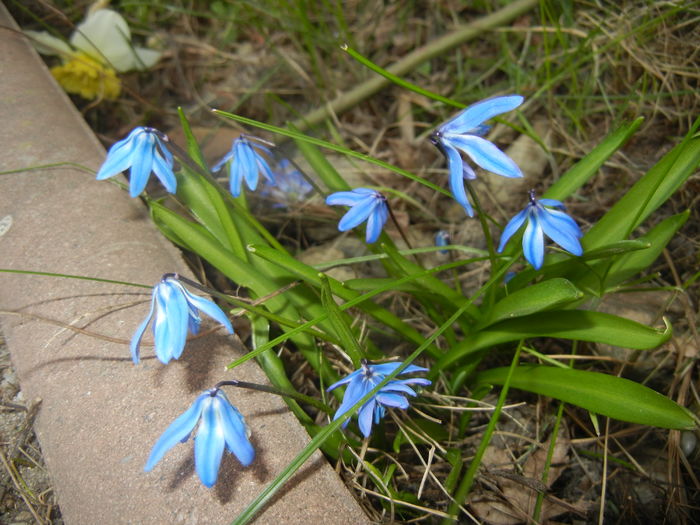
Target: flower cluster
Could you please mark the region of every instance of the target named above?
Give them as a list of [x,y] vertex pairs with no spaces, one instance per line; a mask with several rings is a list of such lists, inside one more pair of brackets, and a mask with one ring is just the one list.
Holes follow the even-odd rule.
[[[144,468],[149,472],[174,445],[187,440],[196,428],[195,447],[196,470],[203,484],[210,488],[216,481],[224,449],[229,449],[245,467],[253,461],[255,454],[243,416],[230,402],[221,389],[224,384],[245,384],[231,381],[222,383],[198,396],[191,407],[171,424],[157,441]],[[449,185],[455,199],[471,217],[474,211],[467,195],[467,186],[477,175],[462,155],[483,169],[505,177],[523,177],[518,165],[496,146],[484,138],[489,129],[485,122],[496,116],[519,107],[524,99],[517,94],[484,100],[466,108],[436,130],[430,138],[446,157],[449,174]],[[153,289],[150,310],[131,339],[131,355],[135,363],[140,362],[140,344],[148,325],[152,323],[157,358],[165,364],[182,356],[188,333],[197,334],[203,313],[223,325],[231,335],[234,330],[226,314],[212,301],[192,294],[182,284],[189,281],[167,273]],[[415,388],[430,386],[432,381],[421,377],[404,377],[408,374],[427,372],[426,368],[410,364],[396,375],[403,362],[372,363],[364,359],[360,368],[327,388],[328,392],[346,385],[342,402],[335,413],[333,421],[356,411],[359,431],[366,439],[371,436],[373,426],[385,417],[387,408],[408,409],[410,398],[417,396]],[[261,173],[267,182],[266,192],[282,204],[286,193],[294,199],[303,199],[313,188],[287,160],[276,163],[269,142],[242,134],[233,141],[231,149],[212,169],[218,171],[228,166],[230,192],[235,198],[241,194],[244,180],[250,190],[256,190]],[[130,170],[130,196],[139,196],[144,189],[152,171],[170,193],[177,192],[177,183],[173,170],[173,158],[167,137],[153,128],[139,127],[110,148],[105,162],[97,174],[97,180],[109,178],[125,170]],[[575,221],[564,213],[563,203],[552,199],[537,199],[532,191],[526,208],[509,220],[502,234],[498,249],[501,253],[508,242],[526,222],[522,243],[525,259],[537,270],[544,264],[544,236],[549,238],[573,255],[581,255],[580,230]],[[377,241],[388,218],[393,217],[386,197],[375,189],[360,187],[351,190],[332,193],[326,196],[325,204],[346,206],[350,208],[339,221],[338,230],[345,232],[366,222],[365,241],[371,244]],[[450,244],[449,234],[441,229],[434,239],[438,249]],[[349,421],[348,417],[343,423],[344,429]],[[269,387],[257,387],[269,392]]]

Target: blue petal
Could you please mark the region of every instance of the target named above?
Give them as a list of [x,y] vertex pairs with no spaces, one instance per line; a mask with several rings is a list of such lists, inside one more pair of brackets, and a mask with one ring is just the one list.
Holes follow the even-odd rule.
[[538,201],[541,205],[554,207],[559,208],[563,210],[565,209],[565,206],[560,201],[552,199],[548,199],[544,198],[542,199],[538,199]]
[[409,401],[403,396],[399,394],[391,393],[379,393],[376,397],[377,402],[383,405],[395,408],[406,409],[409,405]]
[[165,365],[173,358],[178,358],[181,354],[186,342],[189,312],[187,303],[183,294],[169,281],[159,283],[156,294],[157,308],[154,326],[156,356]]
[[362,188],[359,188],[354,191],[344,191],[336,192],[327,196],[325,203],[328,205],[339,205],[354,206],[367,198],[367,193],[356,191]]
[[134,364],[138,364],[140,361],[140,343],[146,328],[153,316],[156,301],[155,294],[155,288],[154,290],[151,299],[150,309],[148,314],[138,327],[131,340],[130,345],[131,354]]
[[204,405],[202,409],[201,421],[198,432],[195,438],[194,448],[195,456],[195,468],[198,475],[203,484],[208,487],[212,487],[216,482],[218,475],[219,468],[225,445],[224,433],[215,406],[214,399],[210,395],[208,401]]
[[239,156],[235,156],[229,167],[230,185],[230,191],[233,196],[237,198],[240,194],[242,189],[242,184],[245,173],[245,169],[244,165],[240,162]]
[[411,387],[404,383],[396,381],[391,381],[381,389],[379,393],[384,394],[398,392],[406,394],[415,397],[417,394]]
[[523,236],[523,249],[525,257],[535,269],[539,270],[543,264],[544,254],[544,244],[543,233],[536,215],[532,215]]
[[155,141],[162,156],[166,164],[172,168],[173,162],[173,155],[167,147],[165,143],[159,138],[158,134],[154,134]]
[[368,402],[362,406],[358,415],[358,424],[361,431],[365,438],[369,437],[371,433],[373,417],[376,404],[375,398],[373,398]]
[[444,150],[447,156],[448,166],[450,172],[449,181],[450,188],[454,198],[465,210],[468,216],[473,217],[474,213],[467,196],[465,186],[463,159],[457,150],[449,145],[444,144]]
[[[388,375],[394,372],[397,368],[403,364],[402,362],[392,362],[388,363],[375,364],[369,365],[370,369],[375,373],[381,374],[384,376]],[[407,374],[417,372],[425,372],[429,370],[426,368],[411,364],[400,373],[399,375]]]
[[133,141],[126,139],[114,144],[109,151],[106,159],[96,176],[96,180],[103,180],[113,176],[124,171],[131,166],[131,158],[134,145]]
[[347,412],[370,391],[373,387],[371,384],[358,378],[357,378],[348,385],[341,404],[335,414],[333,420],[335,420]]
[[458,115],[440,127],[440,131],[454,133],[468,133],[476,129],[485,121],[493,117],[516,108],[523,103],[523,97],[518,95],[510,95],[508,96],[501,96],[488,99],[478,102],[461,111]]
[[248,439],[247,434],[247,429],[243,417],[237,409],[233,407],[223,393],[220,390],[217,396],[225,440],[228,450],[234,454],[242,465],[247,466],[251,464],[255,457],[255,451]]
[[366,239],[366,243],[374,243],[379,237],[382,231],[382,229],[388,217],[388,211],[385,202],[379,201],[376,205],[373,212],[369,215],[367,224]]
[[480,137],[472,135],[452,135],[444,138],[449,139],[452,146],[460,149],[466,154],[478,165],[485,170],[510,178],[518,178],[524,176],[516,163],[491,142]]
[[168,450],[178,443],[186,439],[193,430],[199,419],[201,413],[203,401],[212,396],[206,391],[204,394],[200,395],[189,409],[181,415],[168,427],[155,444],[152,450],[144,468],[146,472],[150,471],[162,458]]
[[230,151],[225,154],[212,168],[212,172],[217,172],[221,170],[225,164],[231,160],[234,156],[234,151],[233,147],[235,143],[235,141]]
[[551,209],[544,209],[540,217],[547,220],[554,227],[560,230],[564,233],[575,238],[581,238],[582,233],[577,223],[568,215],[562,211]]
[[229,319],[219,306],[212,301],[195,295],[183,288],[183,291],[187,299],[187,301],[197,309],[203,312],[221,324],[225,326],[229,333],[233,334],[234,330]]
[[502,233],[498,249],[498,253],[502,252],[509,239],[518,231],[528,216],[529,210],[529,206],[528,206],[513,217],[507,224]]
[[176,178],[173,172],[172,163],[167,163],[159,153],[155,153],[153,160],[153,170],[157,177],[169,193],[176,193],[177,183]]
[[349,383],[360,374],[362,373],[362,369],[358,369],[353,372],[347,376],[340,380],[327,387],[326,391],[329,392],[341,385],[347,384]]
[[546,210],[540,216],[542,229],[547,236],[567,251],[575,255],[580,255],[583,253],[582,248],[578,239],[581,235],[580,230],[573,220],[562,212],[556,212],[552,210]]
[[244,170],[243,174],[246,181],[247,185],[251,191],[254,191],[257,187],[259,176],[259,169],[255,152],[247,142],[240,144],[239,153],[241,165]]
[[153,157],[154,141],[151,133],[145,133],[138,138],[132,156],[132,166],[130,172],[130,195],[132,198],[141,194],[145,188],[153,166]]
[[341,219],[338,225],[338,230],[344,232],[357,226],[366,220],[375,208],[377,202],[375,198],[371,196],[363,198],[365,199],[352,207]]

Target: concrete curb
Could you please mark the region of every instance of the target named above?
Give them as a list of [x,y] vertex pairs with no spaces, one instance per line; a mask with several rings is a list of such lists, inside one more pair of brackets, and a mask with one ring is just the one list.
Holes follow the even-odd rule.
[[[258,366],[250,361],[231,374],[223,366],[241,353],[239,340],[220,331],[189,343],[181,360],[165,367],[152,358],[136,368],[130,361],[127,346],[38,320],[35,314],[79,329],[127,340],[146,313],[148,296],[133,288],[86,281],[0,273],[0,309],[24,315],[1,315],[0,320],[26,398],[43,400],[36,428],[64,518],[67,524],[208,524],[229,523],[274,478],[309,441],[308,435],[277,397],[260,393],[229,391],[229,397],[246,417],[258,455],[250,468],[242,468],[231,454],[225,456],[217,485],[212,490],[202,486],[193,470],[192,442],[174,447],[150,474],[142,470],[153,443],[172,420],[185,410],[202,390],[228,377],[267,383]],[[92,176],[72,168],[20,172],[0,177],[0,217],[12,215],[12,227],[0,239],[0,267],[74,274],[150,284],[166,272],[188,273],[179,253],[155,230],[143,206],[112,184],[94,181]],[[5,29],[0,30],[0,117],[0,171],[61,162],[76,162],[96,169],[104,158],[104,150],[22,35]],[[324,458],[318,452],[256,519],[258,523],[368,523],[364,513]],[[0,26],[15,27],[0,3]],[[145,356],[152,356],[152,347],[143,347]]]

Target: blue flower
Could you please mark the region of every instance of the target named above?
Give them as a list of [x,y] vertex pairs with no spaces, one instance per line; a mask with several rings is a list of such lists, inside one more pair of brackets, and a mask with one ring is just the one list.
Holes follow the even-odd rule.
[[508,241],[522,225],[526,220],[528,223],[522,241],[524,255],[527,261],[536,269],[540,269],[544,259],[544,234],[564,249],[574,255],[580,256],[583,252],[579,239],[582,235],[579,227],[574,220],[561,210],[565,209],[564,205],[559,201],[551,199],[544,199],[536,200],[534,190],[530,192],[530,201],[524,210],[515,215],[508,223],[503,231],[498,250],[500,254]]
[[147,316],[139,326],[131,340],[131,353],[134,363],[138,365],[140,358],[140,342],[147,326],[155,314],[153,328],[156,355],[161,362],[166,364],[172,359],[178,359],[182,353],[186,341],[188,330],[193,334],[197,334],[201,323],[200,310],[225,326],[229,333],[233,333],[232,325],[223,311],[212,301],[195,295],[186,290],[174,274],[165,274],[162,279],[153,289],[150,310]]
[[147,127],[137,127],[124,139],[113,144],[109,150],[106,159],[97,174],[96,179],[103,180],[118,174],[130,168],[130,194],[132,198],[141,194],[146,186],[150,173],[154,172],[169,193],[175,193],[177,184],[173,169],[173,156],[163,142],[163,138],[167,138],[160,131]]
[[[438,247],[442,247],[446,246],[450,244],[450,237],[449,233],[445,230],[439,230],[435,235],[435,245]],[[439,250],[439,253],[443,254],[447,254],[449,250]]]
[[255,452],[249,440],[250,433],[242,415],[230,402],[221,389],[213,388],[202,393],[188,410],[177,418],[163,433],[154,446],[144,468],[146,472],[151,471],[169,449],[178,443],[187,441],[199,422],[199,427],[194,442],[195,469],[204,486],[211,487],[216,483],[220,464],[225,447],[236,456],[243,466],[249,466],[254,459]]
[[474,104],[464,109],[453,118],[442,125],[431,135],[431,140],[442,152],[446,157],[450,175],[449,182],[452,194],[469,216],[473,216],[473,210],[468,200],[464,180],[472,180],[476,178],[474,171],[462,158],[460,151],[467,155],[473,162],[485,170],[510,178],[523,177],[522,173],[517,164],[493,144],[482,137],[489,131],[490,127],[482,123],[500,114],[517,108],[524,100],[522,96],[510,95],[487,99]]
[[274,174],[275,183],[269,184],[261,191],[261,195],[271,198],[275,202],[271,205],[275,208],[284,208],[291,204],[298,204],[304,201],[307,196],[314,188],[306,179],[300,171],[294,167],[288,159],[282,159],[278,164]]
[[[432,381],[422,378],[411,378],[407,379],[394,379],[390,381],[383,387],[368,401],[359,408],[358,415],[358,421],[360,430],[365,437],[370,437],[373,422],[378,424],[385,414],[385,407],[406,409],[410,405],[405,395],[416,396],[416,392],[408,385],[428,386]],[[361,399],[373,389],[388,375],[395,371],[403,363],[397,362],[378,364],[371,364],[368,360],[363,360],[360,368],[326,389],[330,391],[342,385],[348,385],[341,404],[334,416],[334,421],[347,412]],[[427,371],[427,369],[414,365],[410,365],[398,375]],[[343,429],[348,425],[349,419],[343,423]]]
[[372,243],[377,240],[388,217],[389,212],[385,197],[377,191],[365,188],[357,188],[351,191],[345,191],[333,193],[326,198],[326,205],[342,205],[351,206],[350,210],[342,217],[338,225],[339,231],[343,232],[353,228],[367,220],[366,243]]
[[260,151],[271,157],[272,153],[267,147],[255,141],[262,141],[258,138],[241,135],[233,141],[231,150],[211,169],[215,172],[220,171],[225,164],[229,162],[230,192],[234,197],[238,197],[241,191],[244,178],[249,189],[254,191],[258,183],[259,173],[261,172],[271,185],[275,183],[275,178],[268,162]]

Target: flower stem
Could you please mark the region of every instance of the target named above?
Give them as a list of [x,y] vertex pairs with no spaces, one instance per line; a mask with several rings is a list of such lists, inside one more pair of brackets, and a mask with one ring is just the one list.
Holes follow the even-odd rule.
[[332,414],[333,410],[325,404],[314,398],[297,392],[286,391],[275,387],[253,383],[235,380],[225,380],[216,384],[214,388],[219,389],[224,386],[232,386],[254,390],[291,398],[295,400],[312,406],[328,414]]

